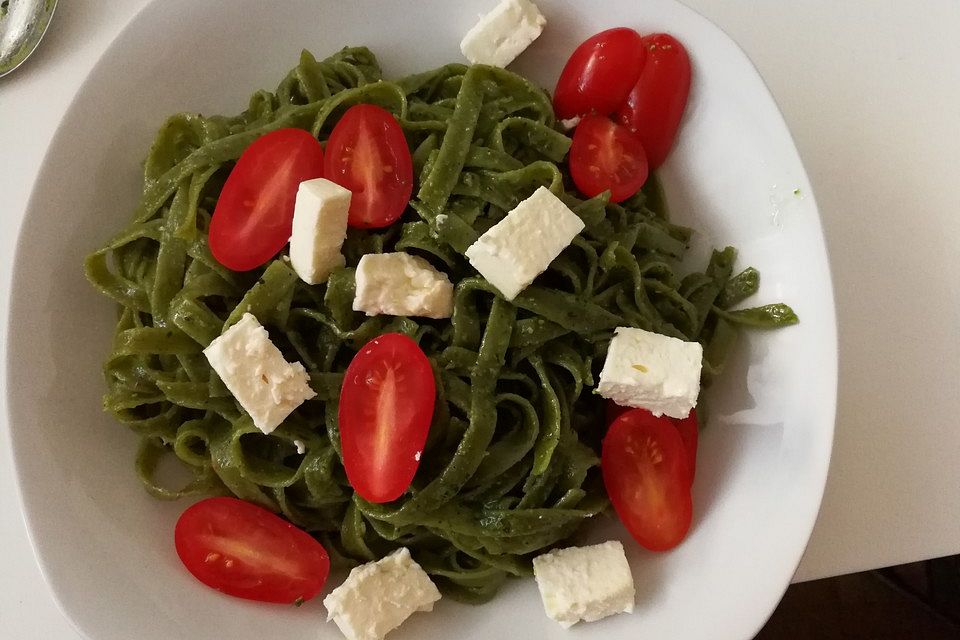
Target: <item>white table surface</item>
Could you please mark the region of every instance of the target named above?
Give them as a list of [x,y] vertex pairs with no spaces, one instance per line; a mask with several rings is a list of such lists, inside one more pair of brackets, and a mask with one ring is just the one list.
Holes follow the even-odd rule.
[[[840,390],[835,446],[823,508],[795,580],[801,581],[960,552],[960,387],[960,71],[960,40],[956,36],[960,7],[958,0],[925,0],[912,4],[896,0],[741,0],[686,0],[732,35],[753,59],[784,112],[814,185],[831,253],[840,324]],[[0,82],[0,321],[6,322],[11,255],[26,202],[46,146],[79,84],[109,42],[147,0],[63,0],[43,46],[23,68]],[[35,563],[19,509],[6,429],[0,429],[0,636],[23,639],[76,640],[79,636],[57,609]]]

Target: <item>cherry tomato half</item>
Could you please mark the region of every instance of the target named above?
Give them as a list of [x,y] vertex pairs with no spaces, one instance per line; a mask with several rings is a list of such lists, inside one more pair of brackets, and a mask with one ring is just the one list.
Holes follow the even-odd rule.
[[619,416],[611,425],[603,441],[601,457],[601,470],[607,493],[620,519],[637,542],[651,551],[663,551],[673,548],[683,540],[689,529],[692,517],[692,502],[687,455],[681,434],[668,417],[656,418],[646,410],[634,409]]
[[278,253],[288,243],[291,233],[296,195],[300,182],[321,177],[323,169],[323,150],[318,140],[305,130],[288,128],[267,133],[256,140],[242,153],[224,185],[214,211],[209,230],[209,246],[214,259],[233,271],[246,271],[262,265]]
[[688,54],[681,43],[668,34],[652,34],[643,38],[644,47],[647,51],[647,61],[637,81],[617,115],[618,121],[637,133],[642,141],[651,169],[656,169],[663,163],[673,145],[688,98],[691,78],[691,68]]
[[[668,418],[675,426],[679,432],[683,441],[687,455],[688,467],[690,471],[690,481],[692,485],[695,475],[698,446],[699,424],[695,408],[686,419]],[[634,409],[618,405],[612,401],[608,401],[606,407],[606,422],[608,426],[619,416]]]
[[329,573],[329,557],[322,545],[310,535],[262,507],[231,497],[214,497],[197,502],[182,513],[175,526],[175,546],[180,559],[191,574],[205,585],[232,596],[265,602],[292,603],[299,599],[308,600],[315,597],[322,589]]
[[575,130],[569,154],[569,170],[576,186],[585,196],[592,197],[609,190],[611,202],[620,202],[635,194],[647,180],[649,172],[645,152],[639,137],[623,126],[615,123],[605,116],[596,115],[583,118]]
[[435,379],[427,357],[415,342],[404,334],[392,333],[379,336],[362,347],[346,370],[339,403],[339,423],[344,467],[350,484],[359,495],[370,502],[385,503],[399,498],[409,486],[417,470],[432,419],[435,401]]
[[560,120],[596,113],[604,115],[613,113],[621,106],[640,75],[646,56],[641,37],[637,32],[628,28],[613,28],[599,33],[586,40],[575,49],[562,70],[555,89],[553,102],[556,115]]
[[325,177],[353,192],[347,224],[353,227],[376,228],[388,226],[398,219],[410,201],[413,185],[413,167],[411,154],[401,127],[392,114],[376,105],[360,104],[348,109],[334,127],[326,146]]

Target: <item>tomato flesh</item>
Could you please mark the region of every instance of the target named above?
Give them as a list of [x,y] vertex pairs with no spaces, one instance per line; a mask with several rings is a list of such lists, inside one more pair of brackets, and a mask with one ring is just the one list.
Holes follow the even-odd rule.
[[669,34],[651,34],[642,38],[647,54],[647,61],[635,85],[617,114],[618,121],[634,131],[640,138],[647,155],[651,169],[656,169],[664,162],[674,143],[688,99],[691,77],[691,69],[689,57],[683,45]]
[[348,225],[359,228],[378,228],[390,225],[401,216],[411,197],[413,185],[413,170],[412,157],[402,129],[392,114],[380,107],[368,104],[358,104],[347,110],[335,126],[327,142],[324,173],[326,178],[350,190],[352,194]]
[[575,49],[562,70],[555,89],[553,102],[556,117],[566,119],[595,113],[606,115],[615,112],[622,104],[639,77],[647,55],[640,36],[635,30],[620,27],[603,31],[587,39]]
[[591,197],[610,190],[610,201],[621,202],[638,192],[648,178],[649,172],[646,156],[642,143],[638,136],[605,116],[596,115],[583,118],[576,128],[569,153],[569,169],[576,187],[586,196]]
[[679,431],[668,417],[656,418],[646,410],[636,409],[625,412],[615,419],[603,440],[601,458],[601,470],[607,493],[619,517],[634,539],[642,546],[653,551],[669,550],[681,542],[688,532],[692,518],[692,499],[687,454]]
[[262,507],[231,497],[216,497],[203,500],[193,505],[182,513],[175,526],[175,546],[180,559],[191,574],[205,585],[232,596],[265,602],[290,603],[315,597],[323,589],[329,570],[329,557],[323,546],[310,535]]
[[[687,456],[688,469],[690,470],[690,481],[692,485],[695,475],[698,446],[699,425],[696,411],[694,408],[686,419],[667,418],[674,424],[682,438]],[[635,409],[618,405],[609,399],[606,405],[606,424],[610,425],[618,416]]]
[[344,467],[350,484],[362,498],[375,503],[385,503],[397,499],[407,490],[418,468],[432,419],[436,392],[433,371],[425,354],[413,340],[403,334],[391,333],[376,338],[361,348],[346,370],[339,403],[339,424]]
[[608,400],[605,409],[606,421],[607,427],[618,417],[624,413],[631,410],[631,408],[622,406],[617,404],[611,400]]
[[291,234],[296,195],[300,182],[321,177],[323,170],[323,150],[318,140],[305,130],[288,128],[267,133],[256,140],[242,153],[224,184],[212,217],[209,230],[209,247],[214,258],[224,266],[235,271],[246,271],[262,265],[275,256],[288,242]]

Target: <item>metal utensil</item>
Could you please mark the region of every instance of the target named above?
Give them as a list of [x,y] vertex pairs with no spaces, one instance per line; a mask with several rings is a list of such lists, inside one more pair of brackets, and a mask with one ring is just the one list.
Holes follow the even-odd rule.
[[15,69],[31,55],[45,34],[57,5],[57,0],[0,0],[0,78]]

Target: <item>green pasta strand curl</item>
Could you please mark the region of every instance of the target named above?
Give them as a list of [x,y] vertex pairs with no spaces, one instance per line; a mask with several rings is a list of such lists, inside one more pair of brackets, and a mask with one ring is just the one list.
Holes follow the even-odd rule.
[[[162,499],[213,493],[232,494],[274,510],[318,537],[337,559],[363,563],[405,545],[448,594],[474,603],[489,599],[509,576],[529,574],[531,556],[565,539],[607,506],[597,456],[604,429],[603,401],[591,392],[615,326],[634,326],[704,343],[704,383],[720,372],[740,327],[774,328],[798,321],[787,305],[732,310],[759,288],[759,273],[749,268],[733,276],[734,249],[716,251],[702,273],[681,275],[677,267],[687,248],[691,230],[669,223],[655,178],[627,203],[611,204],[602,196],[584,200],[573,191],[563,162],[571,140],[557,128],[548,94],[525,79],[501,68],[453,64],[393,81],[384,80],[374,54],[359,46],[318,61],[307,51],[274,92],[258,91],[241,114],[231,117],[178,114],[162,125],[144,163],[143,194],[129,225],[85,260],[89,282],[120,306],[114,340],[102,371],[107,385],[103,406],[142,438],[135,469],[151,494]],[[300,127],[325,140],[343,110],[360,102],[376,103],[394,113],[406,134],[416,170],[413,200],[398,224],[382,230],[350,230],[344,249],[347,265],[322,285],[308,286],[297,277],[283,254],[250,273],[229,272],[212,258],[206,239],[210,218],[226,176],[241,153],[262,134],[284,127]],[[418,342],[434,366],[439,398],[422,461],[409,492],[392,504],[370,504],[355,494],[347,482],[340,458],[338,398],[344,370],[357,350],[370,339],[390,331],[406,333]],[[541,185],[551,189],[585,221],[586,229],[531,286],[509,303],[473,269],[462,255],[468,246]],[[206,362],[201,350],[247,311],[258,318],[288,360],[303,362],[317,397],[301,405],[272,435],[261,434]],[[354,269],[362,254],[397,250],[418,254],[448,274],[457,287],[451,320],[364,316],[353,311]],[[159,461],[173,454],[191,473],[182,487],[165,487],[155,477]]]

